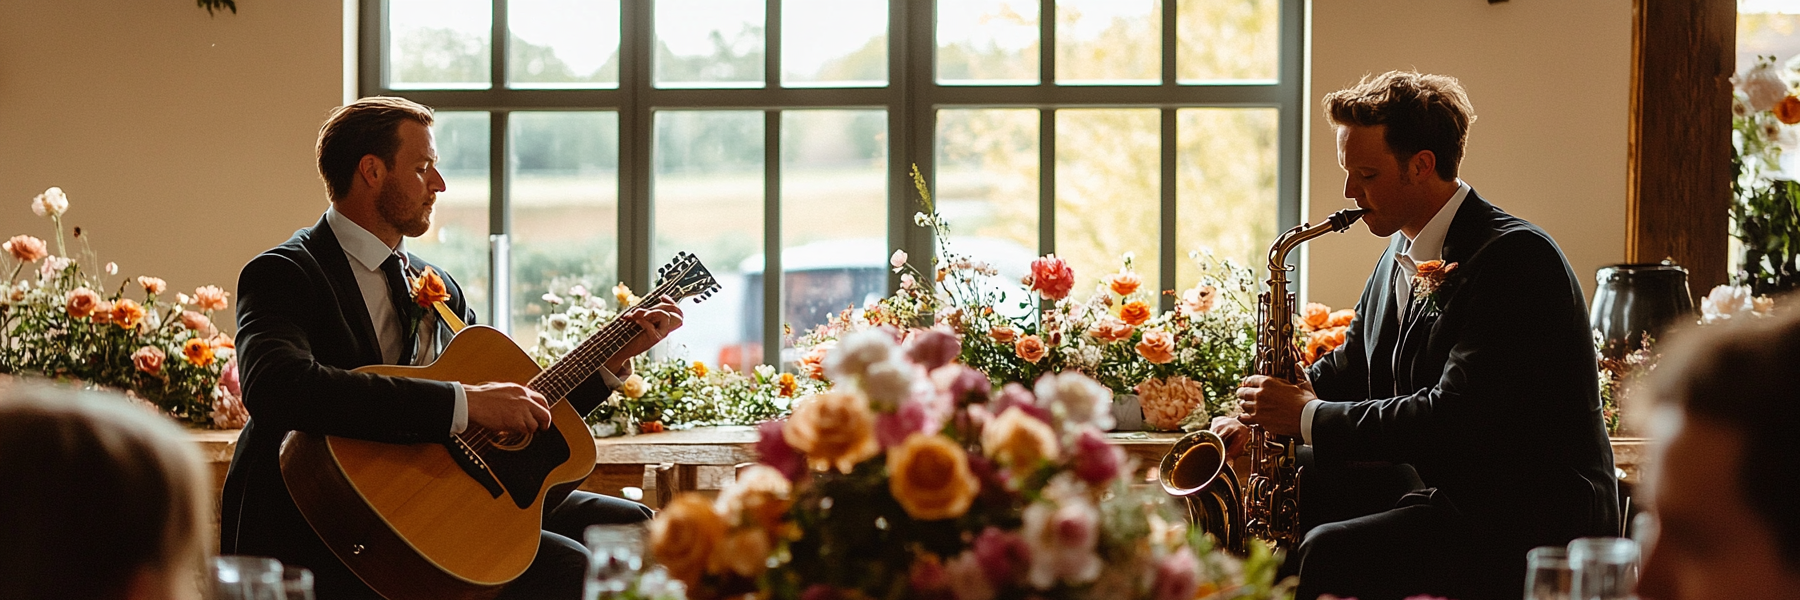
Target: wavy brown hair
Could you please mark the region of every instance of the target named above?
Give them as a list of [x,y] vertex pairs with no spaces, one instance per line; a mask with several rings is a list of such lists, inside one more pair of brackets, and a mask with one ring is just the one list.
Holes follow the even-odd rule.
[[364,98],[333,110],[320,130],[316,148],[319,170],[332,200],[343,198],[350,190],[358,165],[364,156],[373,155],[381,159],[389,168],[393,167],[400,142],[398,132],[401,123],[410,120],[428,127],[433,124],[433,113],[428,107],[403,98],[378,96]]
[[1444,181],[1456,179],[1464,152],[1469,126],[1475,119],[1472,106],[1460,82],[1454,77],[1406,71],[1390,71],[1379,75],[1365,76],[1357,85],[1328,94],[1323,99],[1326,117],[1333,126],[1353,125],[1366,127],[1386,126],[1385,142],[1401,165],[1421,151],[1432,151],[1436,159],[1436,173]]

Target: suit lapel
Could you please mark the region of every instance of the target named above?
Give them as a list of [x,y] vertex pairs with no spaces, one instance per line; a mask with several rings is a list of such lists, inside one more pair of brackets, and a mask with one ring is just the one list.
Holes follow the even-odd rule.
[[[1446,233],[1441,255],[1445,264],[1466,262],[1486,237],[1481,229],[1488,227],[1490,213],[1495,209],[1470,189]],[[1435,315],[1428,315],[1423,303],[1424,299],[1415,297],[1404,321],[1395,357],[1395,376],[1397,392],[1404,393],[1418,387],[1412,380],[1412,365],[1418,358],[1430,336],[1430,331],[1439,320]],[[1441,312],[1441,305],[1435,308]]]
[[311,255],[317,260],[331,285],[333,295],[352,335],[359,343],[362,364],[379,364],[383,361],[377,336],[360,288],[348,262],[348,258],[325,218],[321,217],[320,221],[310,230],[304,243]]
[[[1375,305],[1371,313],[1370,327],[1368,328],[1369,343],[1365,344],[1366,363],[1370,367],[1372,395],[1384,391],[1384,387],[1392,387],[1393,361],[1402,323],[1401,324],[1394,286],[1396,264],[1392,257],[1398,252],[1401,244],[1397,241],[1391,242],[1375,270],[1376,293],[1373,295]],[[1383,382],[1373,377],[1387,376],[1389,386],[1381,386]]]

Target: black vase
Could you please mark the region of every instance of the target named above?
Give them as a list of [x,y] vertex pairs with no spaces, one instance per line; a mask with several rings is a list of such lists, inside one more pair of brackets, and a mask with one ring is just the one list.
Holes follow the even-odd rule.
[[1610,265],[1597,270],[1597,287],[1590,313],[1591,325],[1603,341],[1602,354],[1610,358],[1618,358],[1640,348],[1645,334],[1657,339],[1671,325],[1683,318],[1690,318],[1694,310],[1685,268],[1668,261],[1660,263]]

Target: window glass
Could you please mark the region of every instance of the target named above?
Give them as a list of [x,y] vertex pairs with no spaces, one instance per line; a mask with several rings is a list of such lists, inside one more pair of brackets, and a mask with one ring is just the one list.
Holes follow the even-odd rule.
[[760,0],[655,0],[656,46],[654,58],[654,80],[657,87],[671,88],[717,87],[756,88],[764,86],[766,5]]
[[491,61],[492,7],[490,0],[391,0],[388,6],[389,30],[388,65],[389,87],[396,89],[488,89],[492,82]]
[[879,87],[888,84],[888,29],[889,6],[887,0],[782,0],[781,46],[782,84],[789,87]]
[[1198,83],[1236,81],[1272,82],[1278,78],[1280,0],[1179,0],[1177,8],[1177,80],[1181,83]]
[[482,322],[490,321],[488,293],[490,275],[488,246],[490,186],[490,118],[488,112],[439,111],[434,114],[433,134],[439,157],[437,168],[445,179],[446,190],[438,194],[434,205],[431,226],[423,236],[406,240],[407,248],[450,274],[461,287],[466,301]]
[[783,287],[783,322],[801,333],[826,322],[826,317],[851,305],[866,306],[886,295],[889,249],[887,238],[887,191],[886,112],[877,110],[790,110],[781,114],[781,211]]
[[[1000,270],[997,282],[1016,282],[1028,272],[1030,261],[1036,257],[1039,233],[1039,111],[1035,109],[944,109],[937,112],[936,182],[933,190],[936,207],[950,228],[949,250],[982,261]],[[1000,309],[1009,308],[1024,298],[1020,296],[1003,300]]]
[[507,7],[511,38],[507,46],[509,86],[515,88],[561,89],[576,88],[617,88],[619,79],[620,0],[509,0]]
[[617,201],[618,115],[614,112],[513,112],[509,117],[509,159],[512,236],[513,338],[535,340],[538,320],[545,308],[544,293],[579,283],[600,294],[617,282]]
[[653,266],[660,266],[683,250],[697,255],[718,282],[721,289],[703,303],[683,303],[684,323],[657,351],[715,364],[752,365],[761,361],[761,331],[764,211],[764,111],[659,111],[655,113],[653,192]]
[[1040,81],[1040,3],[1036,0],[951,0],[937,3],[936,78],[940,84],[1019,85],[1037,85]]
[[1161,6],[1159,0],[1057,0],[1056,83],[1066,85],[1099,84],[1156,84],[1161,82]]
[[1157,281],[1160,225],[1160,115],[1158,109],[1064,109],[1056,113],[1056,251],[1075,271],[1078,293],[1088,290],[1103,275],[1119,271],[1123,254],[1132,252],[1134,269],[1147,282]]
[[1266,275],[1267,251],[1275,236],[1277,209],[1277,178],[1279,157],[1278,110],[1270,108],[1244,109],[1202,108],[1177,110],[1177,289],[1186,289],[1198,282],[1200,275],[1196,261],[1188,257],[1188,252],[1210,250],[1217,258],[1229,258],[1240,265],[1250,267],[1262,277]]

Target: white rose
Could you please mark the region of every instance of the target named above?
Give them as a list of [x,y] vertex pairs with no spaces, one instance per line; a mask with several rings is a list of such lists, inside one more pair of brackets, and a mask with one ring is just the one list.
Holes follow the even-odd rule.
[[50,187],[43,193],[35,197],[32,206],[33,212],[39,216],[60,216],[68,209],[68,201],[63,191],[58,187]]
[[1034,390],[1040,404],[1061,408],[1062,417],[1074,423],[1090,423],[1103,430],[1112,428],[1115,424],[1111,410],[1111,391],[1083,374],[1071,372],[1044,375],[1035,383]]
[[1737,286],[1721,285],[1714,288],[1702,301],[1701,311],[1703,323],[1714,323],[1730,319],[1737,315],[1753,311],[1752,296],[1748,286]]
[[914,394],[916,388],[925,382],[924,374],[920,368],[896,355],[894,358],[869,365],[861,379],[862,387],[871,400],[881,407],[898,407],[900,403]]
[[1769,62],[1762,62],[1740,77],[1734,77],[1738,89],[1742,91],[1752,112],[1760,112],[1770,110],[1788,94],[1788,87],[1780,78],[1773,64]]
[[896,346],[892,338],[887,333],[877,330],[865,330],[842,339],[837,347],[825,357],[824,366],[827,376],[833,380],[847,380],[852,377],[861,377],[868,369],[870,365],[888,360],[895,354]]

